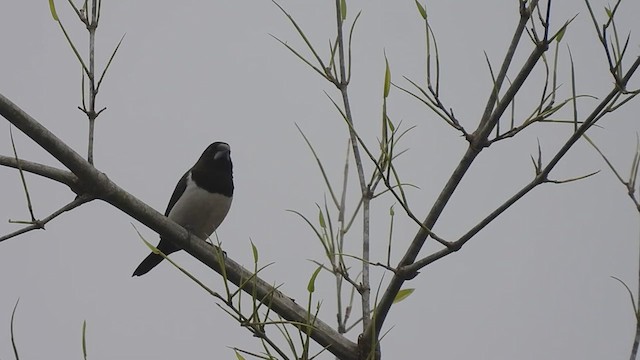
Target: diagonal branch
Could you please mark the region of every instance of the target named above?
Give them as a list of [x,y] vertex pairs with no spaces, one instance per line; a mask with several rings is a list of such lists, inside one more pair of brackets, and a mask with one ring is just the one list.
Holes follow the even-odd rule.
[[[271,310],[277,313],[285,319],[298,324],[307,324],[310,317],[306,310],[297,304],[293,300],[228,257],[219,254],[219,249],[202,240],[190,235],[188,231],[125,191],[113,182],[103,173],[98,170],[48,130],[4,96],[0,94],[0,114],[63,164],[74,173],[90,192],[89,194],[110,204],[144,224],[181,248],[218,273],[224,272],[229,280],[244,291],[262,301],[266,299],[271,305]],[[325,347],[338,358],[348,360],[356,360],[357,345],[341,335],[328,325],[318,319],[314,319],[312,337],[320,346]],[[256,278],[247,284],[245,279]],[[299,325],[303,329],[307,329],[306,325]]]
[[[548,181],[548,175],[569,150],[585,133],[597,120],[602,118],[601,113],[607,112],[607,108],[622,90],[616,84],[613,89],[597,106],[578,129],[565,143],[563,146],[550,161],[531,182],[524,187],[465,234],[460,239],[453,242],[454,246],[441,250],[415,262],[401,270],[407,274],[411,274],[453,252],[458,250],[468,241],[496,218],[537,186]],[[625,76],[622,80],[622,84],[625,85],[640,65],[640,57],[638,57]]]

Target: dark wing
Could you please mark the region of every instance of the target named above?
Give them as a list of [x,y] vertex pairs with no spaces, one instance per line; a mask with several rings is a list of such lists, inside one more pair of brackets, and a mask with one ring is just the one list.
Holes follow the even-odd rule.
[[172,195],[170,199],[169,203],[165,212],[165,216],[169,217],[168,216],[171,210],[178,200],[182,195],[186,189],[187,181],[187,177],[190,171],[190,170],[183,175],[176,186]]

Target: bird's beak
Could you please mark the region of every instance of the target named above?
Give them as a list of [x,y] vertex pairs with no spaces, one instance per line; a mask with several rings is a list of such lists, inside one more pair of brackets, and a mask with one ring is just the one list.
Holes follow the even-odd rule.
[[227,147],[221,148],[218,150],[214,156],[215,161],[216,160],[223,159],[230,159],[230,149],[227,145]]

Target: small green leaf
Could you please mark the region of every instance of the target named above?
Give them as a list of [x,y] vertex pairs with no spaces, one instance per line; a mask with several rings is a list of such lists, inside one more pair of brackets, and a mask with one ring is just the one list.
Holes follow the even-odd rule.
[[50,11],[54,20],[56,21],[60,21],[59,20],[55,7],[54,0],[49,0]]
[[396,131],[395,130],[395,127],[388,116],[385,116],[387,124],[387,125],[392,132]]
[[313,293],[315,290],[315,281],[319,273],[322,268],[322,266],[318,266],[318,267],[314,272],[311,277],[308,284],[307,289],[309,293]]
[[393,301],[394,304],[402,301],[412,294],[413,293],[415,289],[411,288],[407,288],[409,289],[403,289],[398,292]]
[[245,360],[245,358],[236,350],[234,350],[237,360]]
[[251,241],[252,250],[253,254],[254,263],[258,263],[259,256],[258,254],[258,250],[254,243]]
[[390,212],[389,210],[390,216],[394,216],[395,214],[394,207],[393,204],[390,208]]
[[566,31],[568,23],[566,23],[558,32],[556,36],[556,42],[559,43],[560,43]]
[[144,238],[134,227],[135,230],[140,238],[149,249],[155,254],[160,254],[160,251],[153,245]]
[[415,2],[418,8],[418,10],[422,18],[425,20],[427,19],[427,15],[425,7],[418,2],[418,0],[415,0]]
[[319,223],[321,228],[326,228],[326,225],[324,217],[322,210],[319,210]]
[[391,76],[389,64],[385,53],[385,69],[384,88],[384,98],[387,98],[389,94],[390,88]]
[[341,0],[340,3],[340,11],[342,20],[343,22],[346,18],[347,14],[347,7],[346,0]]
[[609,18],[613,17],[612,16],[612,11],[607,7],[605,7],[605,11]]

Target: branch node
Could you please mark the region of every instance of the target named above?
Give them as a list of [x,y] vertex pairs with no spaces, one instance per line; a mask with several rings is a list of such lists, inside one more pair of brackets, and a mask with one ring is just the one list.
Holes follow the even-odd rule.
[[397,276],[402,278],[405,280],[411,280],[415,278],[420,272],[416,270],[412,270],[409,266],[402,266],[397,269],[396,274]]
[[381,360],[381,353],[379,341],[375,340],[375,345],[370,337],[365,337],[364,334],[360,334],[357,341],[358,347],[358,359],[363,360]]
[[471,134],[467,134],[465,137],[468,142],[470,147],[474,152],[479,153],[485,148],[490,146],[490,141],[488,141],[488,139],[481,136],[478,136],[477,131]]

